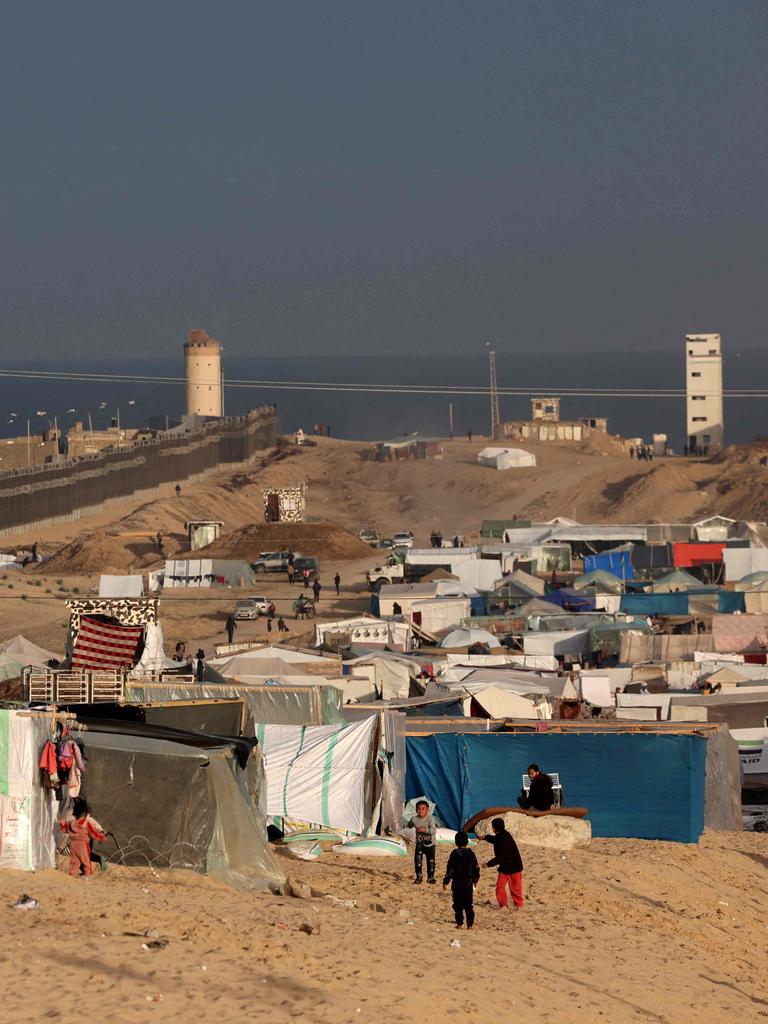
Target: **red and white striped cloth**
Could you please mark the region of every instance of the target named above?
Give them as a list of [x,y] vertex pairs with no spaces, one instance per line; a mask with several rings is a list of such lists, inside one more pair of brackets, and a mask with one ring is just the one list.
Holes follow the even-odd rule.
[[136,651],[144,627],[107,624],[89,617],[82,617],[80,623],[80,628],[74,647],[72,661],[73,668],[84,669],[117,669],[134,666],[136,658]]

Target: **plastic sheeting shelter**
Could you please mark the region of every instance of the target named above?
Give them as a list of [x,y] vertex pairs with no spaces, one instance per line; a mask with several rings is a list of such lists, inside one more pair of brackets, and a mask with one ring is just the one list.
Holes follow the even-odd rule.
[[693,734],[629,733],[514,734],[494,733],[478,735],[456,733],[407,738],[408,766],[406,780],[406,798],[424,792],[437,804],[437,813],[449,828],[459,829],[471,816],[484,807],[514,805],[519,791],[521,775],[531,762],[560,774],[570,805],[588,807],[594,836],[668,840],[689,843],[697,841],[704,827],[707,739]]
[[198,700],[204,698],[215,699],[234,698],[243,700],[246,706],[246,716],[251,723],[266,722],[277,724],[317,725],[341,722],[342,691],[333,686],[325,685],[291,687],[279,685],[252,686],[247,684],[221,683],[188,684],[174,682],[170,678],[160,683],[131,683],[125,687],[125,700],[138,703]]
[[373,716],[358,722],[332,726],[308,727],[257,725],[256,735],[263,752],[267,789],[266,812],[272,816],[299,820],[361,834],[371,826],[376,790],[375,763],[376,756],[375,735],[378,718]]
[[4,654],[24,666],[31,666],[41,668],[45,668],[50,660],[60,661],[62,657],[38,646],[21,635],[18,635],[0,645],[0,653]]
[[606,551],[590,556],[585,556],[583,560],[585,574],[601,570],[613,574],[621,580],[634,578],[634,569],[632,561],[632,555],[633,545],[629,544],[622,547]]
[[679,569],[675,569],[655,579],[653,586],[653,593],[665,593],[682,591],[692,588],[696,589],[701,587],[701,581],[691,574]]
[[94,815],[116,837],[103,845],[107,858],[129,864],[188,868],[241,888],[263,889],[284,880],[267,842],[266,823],[260,805],[264,783],[261,756],[257,747],[243,767],[233,745],[211,741],[207,746],[198,735],[136,724],[92,722],[84,738],[88,760],[85,787]]
[[50,714],[42,715],[0,708],[0,868],[14,868],[24,870],[40,870],[55,867],[55,848],[56,806],[53,791],[45,789],[40,785],[39,757],[45,742],[52,738]]
[[716,562],[721,562],[723,558],[723,552],[726,546],[722,541],[712,543],[675,543],[673,547],[674,566],[686,568]]
[[597,593],[608,593],[617,595],[621,593],[623,589],[622,580],[612,572],[606,570],[598,569],[586,573],[573,580],[572,588],[577,591],[582,591],[588,589],[593,590]]

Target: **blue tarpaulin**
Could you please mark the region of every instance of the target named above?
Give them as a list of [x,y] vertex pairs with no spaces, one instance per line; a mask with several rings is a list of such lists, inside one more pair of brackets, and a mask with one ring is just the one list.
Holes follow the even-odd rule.
[[721,590],[718,593],[718,612],[724,614],[732,614],[735,612],[746,612],[745,600],[745,596],[743,592]]
[[619,548],[606,551],[590,556],[585,556],[583,560],[584,574],[597,570],[609,571],[621,579],[632,579],[634,575],[634,569],[632,563],[632,545],[627,545]]
[[538,763],[543,770],[558,771],[568,805],[588,807],[593,836],[696,842],[704,829],[706,739],[701,736],[639,733],[603,734],[492,733],[479,735],[454,733],[407,738],[406,798],[425,794],[437,804],[437,815],[449,828],[457,829],[478,811],[491,806],[514,806],[521,789],[523,774],[530,763]]
[[655,594],[626,594],[622,596],[619,610],[623,613],[639,616],[668,615],[688,615],[688,592],[664,592]]

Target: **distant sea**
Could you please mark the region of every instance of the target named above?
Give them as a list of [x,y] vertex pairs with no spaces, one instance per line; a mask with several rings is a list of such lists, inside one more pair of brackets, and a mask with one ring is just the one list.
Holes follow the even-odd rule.
[[[415,431],[428,436],[448,436],[450,401],[453,405],[454,434],[461,437],[471,428],[476,435],[489,430],[489,399],[485,396],[454,396],[288,391],[275,388],[226,388],[226,379],[461,386],[488,386],[488,368],[485,350],[471,355],[413,355],[229,358],[224,350],[226,414],[239,414],[261,403],[277,403],[281,431],[311,430],[314,423],[326,423],[335,437],[366,440],[387,439]],[[106,427],[119,410],[121,425],[138,426],[157,416],[179,417],[184,407],[183,385],[70,382],[0,378],[1,437],[26,433],[26,418],[37,433],[55,419],[66,430],[78,419],[86,421],[90,411],[94,428]],[[561,388],[673,388],[685,386],[683,352],[496,354],[499,386],[533,388],[545,395],[558,395]],[[609,432],[649,439],[652,433],[665,433],[678,452],[684,441],[684,398],[626,398],[614,397],[563,397],[560,418],[607,417]],[[177,359],[107,359],[2,363],[5,368],[183,376],[183,356],[180,344]],[[725,403],[726,443],[746,443],[767,432],[768,399],[734,398]],[[725,388],[760,388],[768,382],[768,351],[748,350],[741,353],[727,352],[724,367]],[[501,397],[501,419],[528,419],[530,408],[528,397]]]

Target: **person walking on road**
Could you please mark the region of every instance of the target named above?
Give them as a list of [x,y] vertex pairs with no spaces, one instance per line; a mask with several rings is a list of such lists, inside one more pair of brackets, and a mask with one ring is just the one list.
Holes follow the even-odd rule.
[[319,579],[315,579],[313,583],[312,588],[314,596],[315,604],[319,603],[319,598],[322,587],[321,586]]
[[340,594],[340,586],[341,578],[339,572],[337,571],[334,577],[334,581],[336,593],[338,597]]
[[231,612],[227,617],[225,627],[229,644],[233,644],[234,633],[237,627],[237,624],[233,614]]

